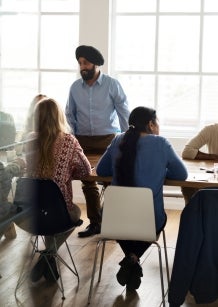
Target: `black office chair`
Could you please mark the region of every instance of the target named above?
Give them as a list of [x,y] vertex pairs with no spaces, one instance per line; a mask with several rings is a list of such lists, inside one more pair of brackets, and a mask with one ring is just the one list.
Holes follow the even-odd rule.
[[[55,279],[62,294],[62,299],[65,299],[64,290],[60,267],[60,263],[64,264],[77,278],[78,282],[77,291],[79,287],[79,275],[69,248],[67,241],[64,241],[73,266],[69,266],[67,262],[59,255],[57,248],[57,242],[58,236],[70,231],[76,227],[81,225],[84,222],[80,219],[76,224],[71,221],[63,195],[58,186],[55,182],[49,179],[19,178],[19,194],[21,190],[23,197],[17,196],[15,192],[15,205],[16,205],[23,210],[26,206],[30,206],[31,232],[33,236],[32,242],[33,246],[32,257],[33,260],[35,254],[38,253],[45,258],[47,264],[50,271],[50,275]],[[40,248],[41,238],[45,245],[45,236],[50,236],[53,238],[54,250],[46,252]],[[60,281],[58,281],[56,274],[49,262],[49,258],[54,257],[56,263]]]

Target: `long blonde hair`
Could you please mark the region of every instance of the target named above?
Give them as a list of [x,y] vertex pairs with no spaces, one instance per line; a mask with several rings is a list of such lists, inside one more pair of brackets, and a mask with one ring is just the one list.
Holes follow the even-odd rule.
[[60,133],[65,133],[69,132],[69,127],[67,123],[65,115],[62,109],[59,105],[54,99],[50,98],[43,98],[36,106],[34,112],[34,129],[37,134],[37,139],[33,142],[35,143],[34,150],[36,154],[35,167],[37,174],[43,178],[45,177],[49,177],[52,175],[54,167],[53,151],[53,147],[56,140]]
[[27,117],[25,125],[25,132],[26,134],[33,131],[33,127],[34,111],[35,107],[38,102],[44,98],[48,97],[47,96],[43,94],[39,94],[35,96],[32,101],[30,105],[28,110]]

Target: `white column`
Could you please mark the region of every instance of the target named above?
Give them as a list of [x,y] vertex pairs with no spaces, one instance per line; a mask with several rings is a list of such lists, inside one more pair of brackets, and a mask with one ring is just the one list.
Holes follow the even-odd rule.
[[80,0],[80,22],[79,45],[90,45],[96,48],[101,52],[105,59],[105,63],[102,67],[102,72],[108,73],[109,63],[109,52],[110,30],[110,12],[111,0]]

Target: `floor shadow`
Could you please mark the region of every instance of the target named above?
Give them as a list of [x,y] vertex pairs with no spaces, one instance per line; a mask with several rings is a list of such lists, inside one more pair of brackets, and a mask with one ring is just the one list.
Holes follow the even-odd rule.
[[112,306],[115,307],[123,307],[130,306],[134,307],[138,306],[138,304],[140,299],[138,294],[137,291],[126,291],[126,294],[124,295],[122,294],[116,297],[116,299],[114,301]]

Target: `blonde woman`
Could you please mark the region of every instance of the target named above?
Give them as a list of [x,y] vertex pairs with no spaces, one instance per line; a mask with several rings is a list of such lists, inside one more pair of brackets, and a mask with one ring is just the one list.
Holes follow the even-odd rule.
[[30,104],[27,114],[27,116],[24,128],[23,139],[24,140],[28,134],[34,130],[34,111],[35,107],[40,100],[47,97],[46,95],[42,94],[37,94],[33,99]]
[[[91,172],[91,167],[89,162],[77,140],[73,135],[68,132],[68,126],[66,122],[65,115],[61,108],[55,100],[50,98],[45,98],[37,103],[34,113],[34,132],[30,133],[28,137],[33,140],[26,146],[27,176],[35,178],[48,178],[54,180],[62,192],[66,202],[68,211],[73,222],[77,222],[79,220],[81,213],[79,207],[75,204],[73,202],[72,180],[77,179],[81,180],[87,177]],[[48,272],[44,258],[40,258],[35,267],[33,268],[31,276],[33,281],[39,280],[44,273],[45,278],[46,276],[45,272]],[[52,249],[50,237],[46,237],[46,249]],[[67,236],[63,236],[58,244],[58,248],[63,243]],[[50,261],[55,265],[54,258]]]

